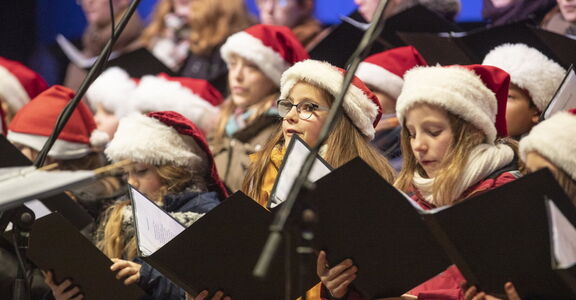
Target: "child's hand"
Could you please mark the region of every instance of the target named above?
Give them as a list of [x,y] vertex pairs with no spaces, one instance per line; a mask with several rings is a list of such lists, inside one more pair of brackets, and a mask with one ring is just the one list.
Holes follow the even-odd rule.
[[140,273],[141,265],[137,263],[130,261],[118,259],[111,259],[114,263],[110,268],[112,272],[117,272],[116,278],[120,280],[124,279],[124,284],[129,285],[138,282],[140,277]]
[[338,298],[344,297],[348,292],[348,287],[356,277],[356,273],[358,269],[353,263],[351,259],[347,259],[332,268],[328,268],[326,261],[326,254],[324,251],[320,251],[317,261],[317,274],[320,278],[322,283],[328,290],[333,297]]
[[[206,299],[207,296],[208,298],[209,292],[206,290],[204,290],[195,297],[190,296],[192,295],[186,294],[186,300],[202,300]],[[211,299],[212,300],[232,300],[232,298],[228,296],[224,296],[224,294],[222,291],[218,291]]]
[[[475,286],[473,286],[465,290],[464,299],[467,300],[501,300],[499,298],[489,295],[484,292],[479,291]],[[522,300],[516,291],[514,286],[511,282],[507,282],[504,286],[505,290],[508,300]]]
[[81,293],[80,288],[76,286],[72,288],[70,288],[73,284],[71,280],[65,280],[59,284],[55,283],[53,277],[53,273],[49,271],[41,271],[44,276],[44,282],[48,285],[51,290],[53,295],[56,300],[80,300],[84,297]]

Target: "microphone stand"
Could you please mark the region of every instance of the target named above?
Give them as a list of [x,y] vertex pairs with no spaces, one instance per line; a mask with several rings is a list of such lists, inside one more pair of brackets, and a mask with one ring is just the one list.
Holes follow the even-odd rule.
[[[282,233],[286,237],[289,233],[286,226],[290,216],[294,214],[293,210],[300,191],[306,184],[308,175],[313,165],[314,160],[320,148],[326,141],[334,125],[334,121],[340,112],[343,101],[347,91],[359,64],[369,51],[369,47],[380,34],[384,27],[383,13],[388,3],[388,0],[381,0],[378,6],[373,20],[354,53],[349,60],[347,64],[349,66],[344,78],[341,90],[331,107],[324,125],[323,125],[317,142],[307,156],[298,177],[296,178],[283,206],[279,210],[270,226],[270,234],[253,271],[254,276],[262,279],[266,277],[271,262],[282,240]],[[286,289],[285,300],[293,300],[290,289]],[[290,268],[286,268],[286,280],[291,280]],[[287,252],[285,257],[289,257],[291,252]],[[313,251],[302,251],[310,254]]]
[[37,167],[41,167],[45,162],[47,155],[61,132],[71,116],[73,112],[91,84],[101,72],[106,63],[111,52],[112,47],[123,31],[129,20],[135,12],[141,0],[132,0],[126,11],[122,17],[119,23],[116,27],[110,39],[105,46],[98,57],[98,58],[79,87],[74,98],[69,102],[60,114],[57,120],[55,128],[39,153],[33,164]]

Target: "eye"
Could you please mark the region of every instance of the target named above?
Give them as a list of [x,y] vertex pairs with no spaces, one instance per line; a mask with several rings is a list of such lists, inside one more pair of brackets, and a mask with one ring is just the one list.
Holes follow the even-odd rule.
[[408,136],[410,139],[414,139],[416,135],[412,131],[408,130]]
[[300,104],[300,110],[304,112],[314,112],[316,109],[317,105],[313,103],[309,103],[308,102]]
[[428,132],[427,130],[428,134],[434,137],[435,137],[439,136],[442,132],[442,130],[428,130]]
[[148,170],[148,168],[144,168],[140,169],[137,169],[134,171],[136,175],[141,176],[145,174],[146,174],[146,173]]

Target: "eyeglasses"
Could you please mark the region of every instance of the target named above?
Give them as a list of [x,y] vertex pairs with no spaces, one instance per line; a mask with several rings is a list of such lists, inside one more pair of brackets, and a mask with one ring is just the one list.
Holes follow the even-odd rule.
[[305,120],[309,119],[315,111],[326,111],[330,109],[327,107],[322,107],[317,104],[310,102],[301,102],[297,104],[294,104],[290,101],[286,99],[278,99],[277,102],[277,107],[279,115],[284,118],[291,111],[292,107],[296,107],[298,114],[300,119]]

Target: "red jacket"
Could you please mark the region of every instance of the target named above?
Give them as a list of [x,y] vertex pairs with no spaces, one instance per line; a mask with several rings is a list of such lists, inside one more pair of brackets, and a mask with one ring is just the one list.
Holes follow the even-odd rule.
[[[462,300],[464,292],[460,286],[465,280],[456,266],[452,265],[448,269],[427,281],[421,284],[407,293],[418,297],[418,299],[431,300]],[[463,193],[463,198],[468,198],[498,187],[514,180],[520,176],[515,172],[504,172],[495,176],[491,176],[475,185],[471,187]],[[417,193],[411,197],[424,209],[431,209],[436,207],[429,203]],[[346,300],[366,300],[362,296],[351,288]],[[323,285],[321,297],[326,300],[330,299],[329,293]]]

